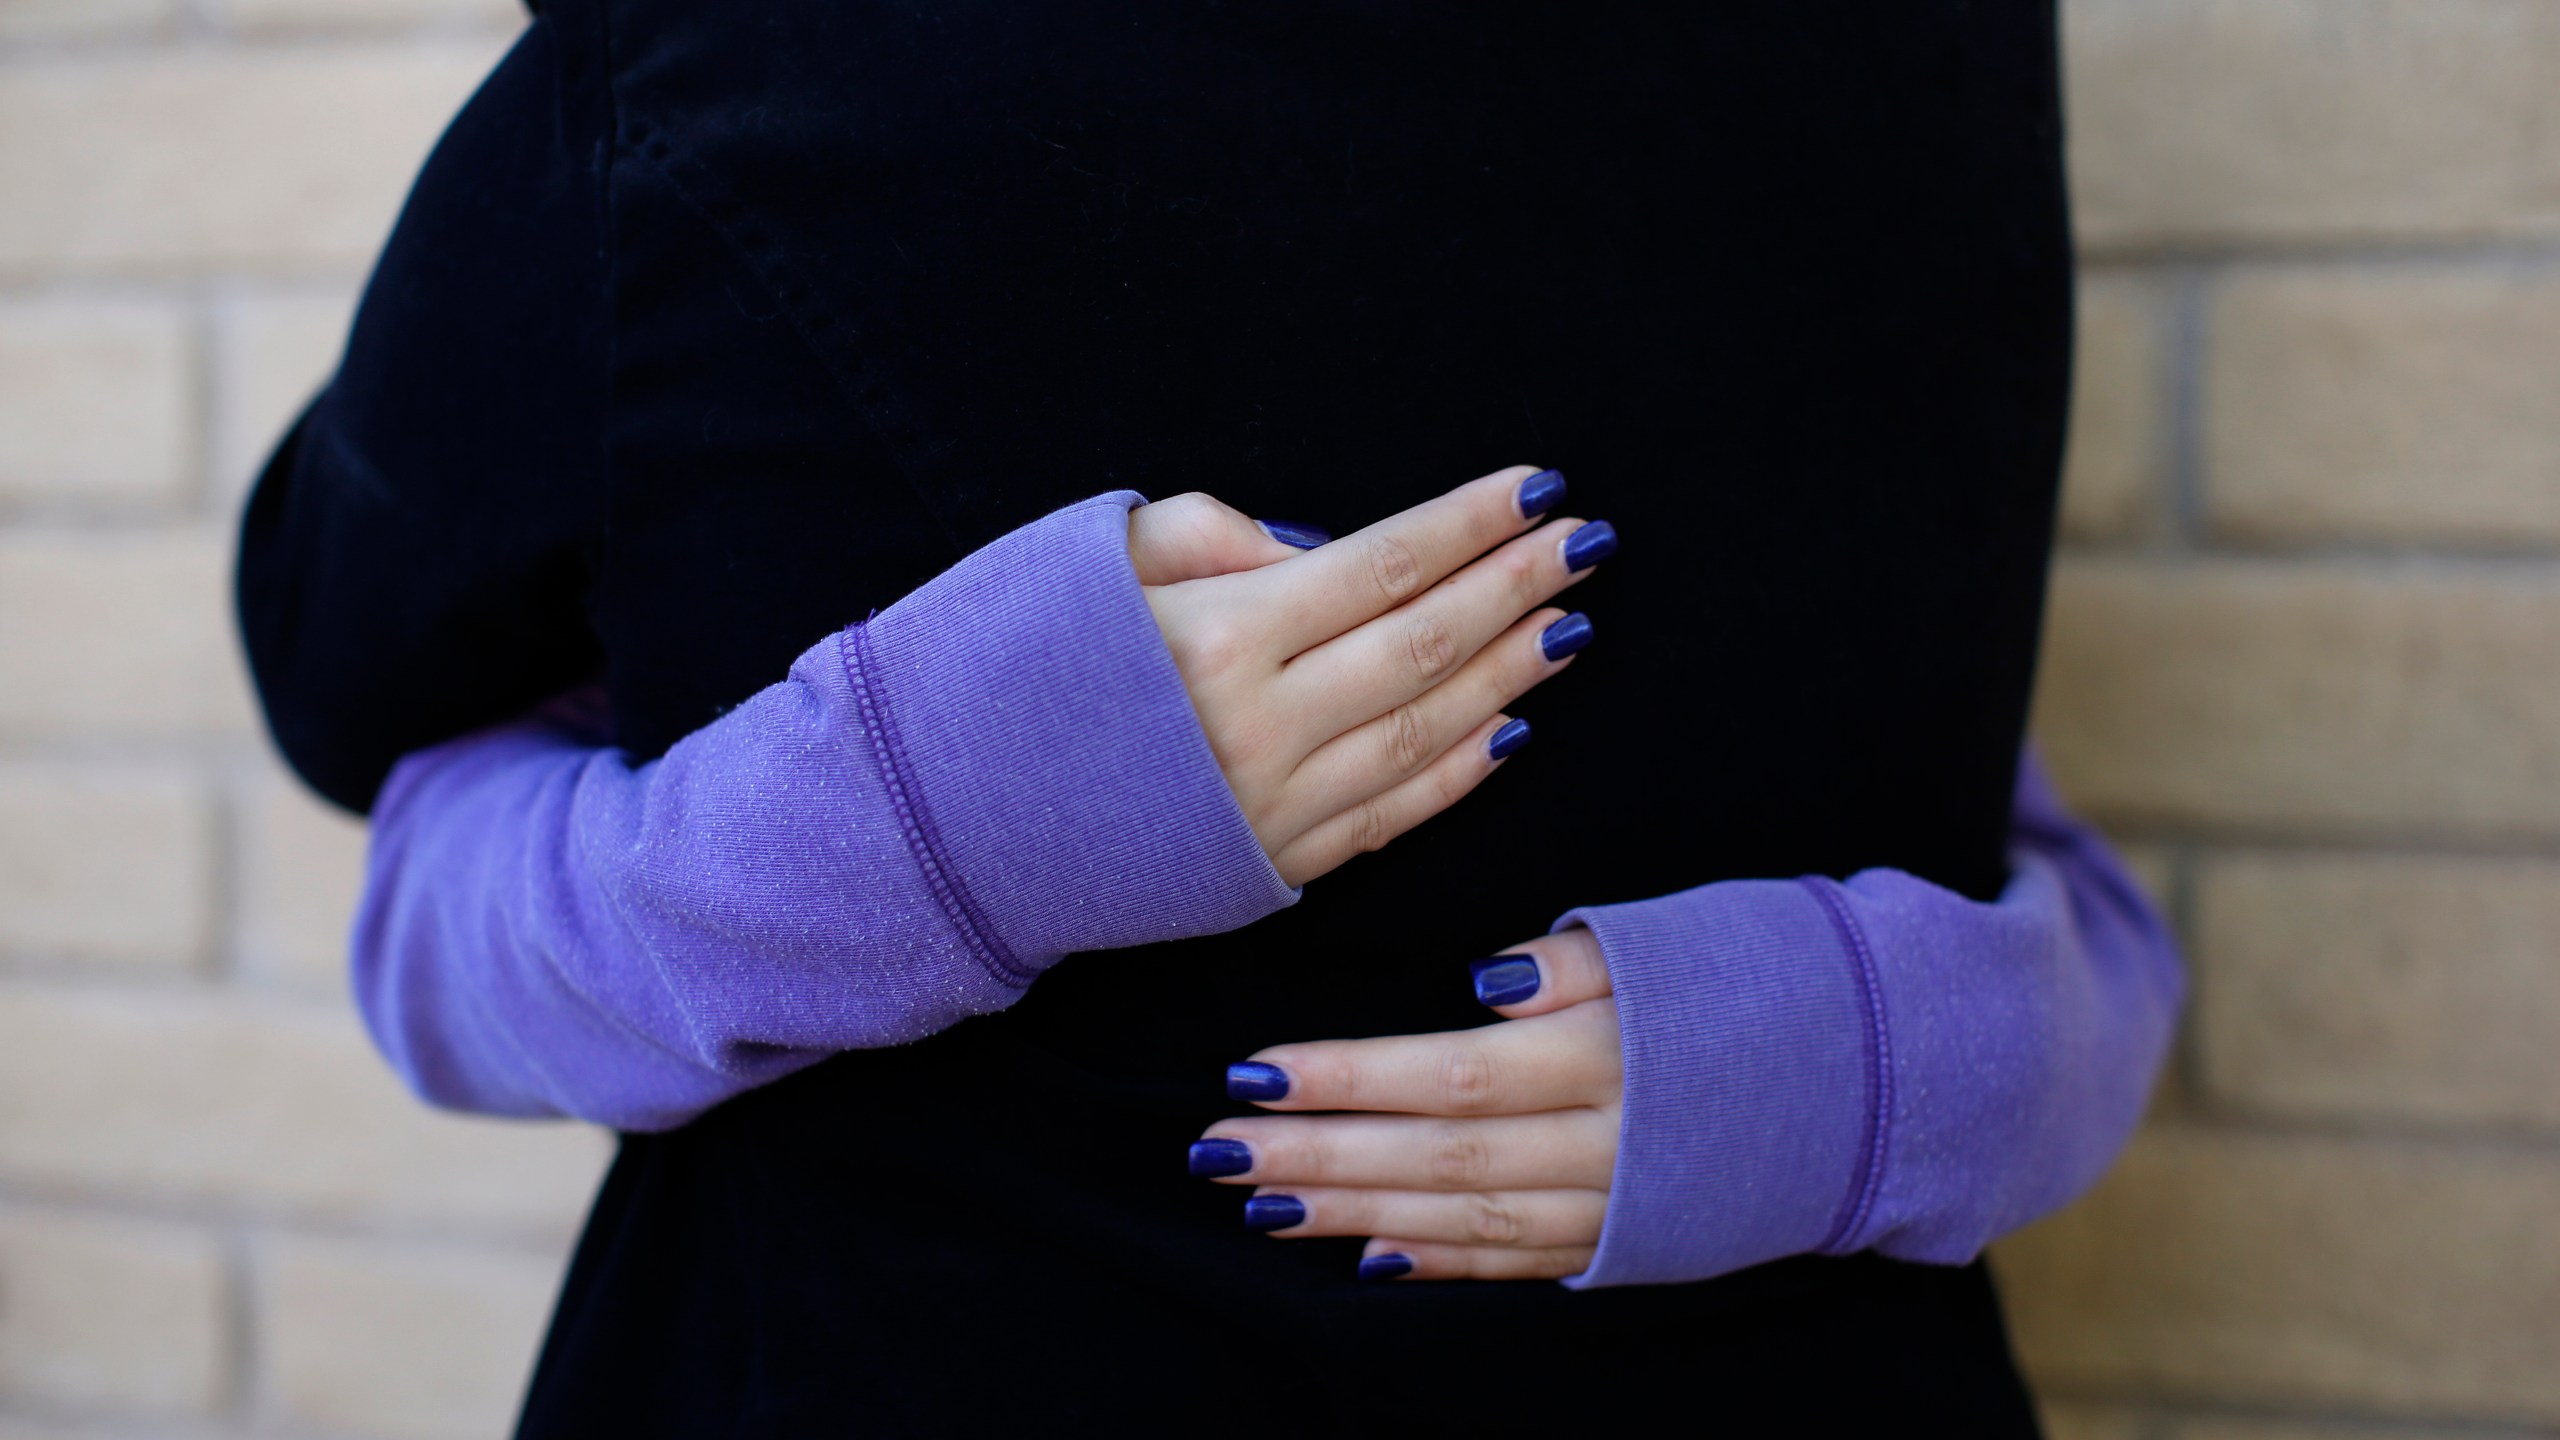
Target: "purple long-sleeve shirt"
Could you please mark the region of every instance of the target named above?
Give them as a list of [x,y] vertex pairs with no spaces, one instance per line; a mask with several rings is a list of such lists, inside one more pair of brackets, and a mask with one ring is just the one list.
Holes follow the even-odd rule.
[[[409,756],[383,788],[353,948],[356,996],[375,1040],[410,1086],[433,1103],[502,1115],[574,1115],[626,1129],[662,1129],[839,1050],[909,1041],[1010,1003],[1062,955],[1235,929],[1291,902],[1220,774],[1126,557],[1126,514],[1142,498],[1123,491],[1067,508],[993,543],[871,620],[813,645],[778,683],[647,764],[630,766],[589,711],[569,704]],[[1955,1261],[2085,1189],[2123,1144],[2159,1066],[2181,987],[2174,946],[2113,858],[2030,773],[2020,784],[2014,881],[1986,905],[1888,869],[1833,881],[1726,881],[1654,900],[1578,910],[1609,958],[1625,1035],[1626,1099],[1619,1157],[1599,1253],[1578,1286],[1697,1279],[1788,1254],[1872,1248],[1913,1260]]]

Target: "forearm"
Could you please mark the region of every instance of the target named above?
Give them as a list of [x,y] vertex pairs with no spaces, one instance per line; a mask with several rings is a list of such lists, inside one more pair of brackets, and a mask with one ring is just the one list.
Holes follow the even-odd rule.
[[358,997],[383,1051],[421,1094],[443,1104],[514,1114],[568,1113],[629,1128],[661,1128],[840,1049],[907,1041],[1008,1003],[1062,954],[1231,929],[1292,900],[1236,808],[1128,568],[1124,494],[1074,506],[992,545],[869,622],[812,646],[788,677],[654,761],[637,767],[556,712],[410,756],[384,789],[356,947]]
[[1870,870],[1848,880],[1726,882],[1646,902],[1576,911],[1559,924],[1588,924],[1606,952],[1624,1028],[1626,1097],[1620,1149],[1600,1251],[1581,1285],[1697,1279],[1789,1254],[1874,1249],[1901,1258],[1955,1263],[2085,1189],[2113,1158],[2137,1119],[2163,1056],[2183,984],[2174,942],[2099,838],[2064,814],[2030,767],[2019,783],[2011,883],[1994,904],[1979,904],[1895,870]]

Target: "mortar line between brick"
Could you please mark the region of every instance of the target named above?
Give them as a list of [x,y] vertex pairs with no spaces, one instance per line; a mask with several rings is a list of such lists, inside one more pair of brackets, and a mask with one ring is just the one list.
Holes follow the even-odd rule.
[[186,378],[185,421],[191,443],[187,446],[190,474],[186,477],[187,513],[202,524],[218,522],[214,421],[217,413],[219,355],[211,285],[201,280],[188,285],[186,300],[186,341],[190,371]]
[[2543,228],[2471,237],[2407,237],[2355,236],[2260,242],[2236,239],[2156,244],[2120,244],[2084,241],[2076,255],[2083,265],[2113,267],[2152,265],[2218,265],[2279,266],[2305,264],[2468,264],[2482,262],[2550,263],[2560,260],[2560,222]]
[[188,1228],[222,1237],[250,1228],[322,1240],[472,1251],[524,1258],[556,1258],[565,1265],[576,1236],[576,1225],[475,1221],[421,1213],[350,1215],[298,1209],[274,1202],[248,1202],[218,1198],[156,1199],[106,1187],[50,1186],[0,1178],[0,1209],[45,1216]]
[[248,808],[240,793],[244,781],[236,766],[215,760],[205,764],[205,781],[210,797],[207,819],[212,828],[207,880],[209,889],[204,944],[208,978],[224,988],[236,987],[242,979],[240,918],[244,911],[242,856],[248,842]]
[[255,1423],[266,1407],[259,1382],[260,1344],[257,1329],[257,1275],[251,1252],[252,1241],[245,1225],[235,1223],[227,1228],[223,1243],[224,1291],[222,1350],[224,1389],[216,1411],[221,1416]]
[[319,52],[369,50],[393,54],[425,47],[459,47],[484,45],[520,34],[522,25],[444,20],[386,24],[316,24],[244,30],[227,28],[217,21],[193,24],[182,14],[174,24],[80,35],[21,36],[0,40],[0,68],[34,68],[53,63],[70,64],[179,58],[198,62],[233,57],[300,56]]
[[2101,806],[2088,806],[2082,812],[2112,840],[2126,844],[2185,845],[2201,860],[2217,854],[2251,852],[2386,859],[2427,859],[2546,862],[2560,858],[2560,836],[2479,834],[2463,835],[2440,832],[2377,830],[2354,832],[2233,825],[2204,827],[2193,821],[2156,821],[2109,812]]
[[2188,1105],[2163,1129],[2258,1140],[2321,1142],[2387,1150],[2400,1154],[2427,1152],[2428,1163],[2440,1163],[2443,1158],[2488,1157],[2546,1165],[2560,1161],[2560,1130],[2518,1122],[2437,1122],[2368,1114],[2346,1117],[2273,1115],[2217,1098],[2207,1090],[2187,1097]]
[[2205,545],[2204,405],[2206,401],[2203,372],[2208,358],[2206,320],[2212,277],[2191,266],[2174,269],[2165,278],[2168,292],[2163,322],[2166,327],[2161,362],[2166,371],[2160,378],[2166,396],[2167,518],[2173,549],[2194,550]]

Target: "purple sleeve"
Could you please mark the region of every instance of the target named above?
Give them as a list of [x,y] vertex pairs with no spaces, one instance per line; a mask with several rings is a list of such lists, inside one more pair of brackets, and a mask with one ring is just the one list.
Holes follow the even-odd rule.
[[2174,939],[2101,838],[2067,814],[2030,757],[2022,766],[2013,815],[2012,880],[1995,903],[1977,903],[1899,871],[1876,868],[1848,880],[1728,881],[1648,901],[1572,911],[1557,926],[1588,925],[1606,954],[1621,1016],[1626,1078],[1620,1149],[1598,1252],[1574,1287],[1698,1280],[1793,1254],[1875,1251],[1906,1260],[1961,1264],[1995,1238],[2061,1206],[2094,1183],[2134,1129],[2166,1051],[2185,983]]
[[814,644],[777,683],[653,761],[635,767],[564,707],[408,756],[382,790],[352,952],[357,1000],[376,1042],[413,1089],[436,1104],[509,1115],[573,1115],[627,1129],[660,1129],[842,1049],[906,1042],[1008,1004],[1061,955],[1230,930],[1294,901],[1231,796],[1126,556],[1126,511],[1142,499],[1125,491],[1072,506],[996,541],[871,620]]

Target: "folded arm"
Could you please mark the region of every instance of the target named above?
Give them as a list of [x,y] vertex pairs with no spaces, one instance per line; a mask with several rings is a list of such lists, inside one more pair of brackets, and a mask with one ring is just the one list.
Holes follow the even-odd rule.
[[401,762],[382,790],[353,959],[359,1003],[378,1044],[416,1091],[438,1104],[513,1115],[569,1114],[634,1130],[663,1128],[840,1049],[899,1043],[1006,1005],[1062,954],[1224,931],[1293,900],[1237,806],[1129,565],[1125,492],[1071,507],[991,545],[873,619],[813,645],[779,682],[653,761],[634,767],[573,704],[422,751]]
[[1605,953],[1622,1020],[1626,1072],[1621,1140],[1599,1252],[1578,1285],[1694,1280],[1789,1254],[1875,1251],[1905,1259],[1953,1264],[2085,1191],[2112,1162],[2137,1122],[2166,1052],[2184,985],[2175,940],[2100,836],[2068,815],[2030,758],[2022,767],[2013,814],[2013,878],[1995,902],[1978,903],[1894,869],[1874,869],[1849,878],[1721,883],[1651,901],[1574,911],[1558,924],[1589,926]]
[[1364,1114],[1267,1114],[1220,1121],[1193,1150],[1194,1173],[1256,1188],[1245,1222],[1282,1236],[1369,1236],[1362,1274],[1386,1278],[1562,1278],[1579,1287],[1698,1280],[1790,1255],[1874,1250],[1903,1259],[1955,1263],[2083,1191],[2112,1162],[2137,1120],[2164,1055],[2183,984],[2174,941],[2100,837],[2066,814],[2029,759],[2022,767],[2012,816],[2012,879],[1995,902],[1979,903],[1900,871],[1877,868],[1848,879],[1729,880],[1645,901],[1573,910],[1546,936],[1477,965],[1477,995],[1508,1019],[1468,1032],[1274,1046],[1231,1071],[1230,1094],[1273,1110]]

